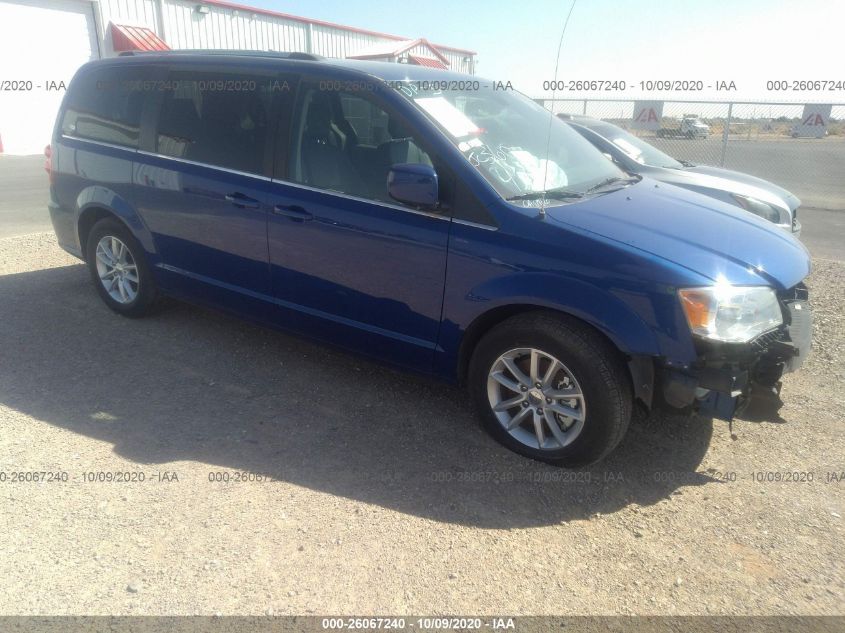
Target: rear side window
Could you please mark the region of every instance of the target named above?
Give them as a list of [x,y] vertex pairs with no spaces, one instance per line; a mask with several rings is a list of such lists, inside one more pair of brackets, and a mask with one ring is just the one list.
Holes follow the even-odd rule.
[[167,80],[159,114],[156,137],[156,150],[158,154],[249,173],[262,173],[266,150],[270,141],[270,109],[274,84],[268,77],[247,75],[235,72],[209,72],[173,71]]
[[62,133],[69,136],[134,148],[139,147],[141,115],[146,98],[152,94],[145,86],[144,77],[148,74],[144,68],[112,68],[93,69],[74,82],[69,92],[61,126]]

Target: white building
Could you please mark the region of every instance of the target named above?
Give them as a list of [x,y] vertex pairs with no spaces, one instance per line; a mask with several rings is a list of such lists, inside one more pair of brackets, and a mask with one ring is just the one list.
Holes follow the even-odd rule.
[[474,73],[475,52],[431,43],[422,38],[413,39],[215,0],[0,0],[0,151],[10,154],[40,153],[49,141],[55,116],[66,86],[78,67],[89,60],[114,56],[125,50],[194,49],[211,48],[309,52],[335,58],[356,57],[448,68],[459,72]]

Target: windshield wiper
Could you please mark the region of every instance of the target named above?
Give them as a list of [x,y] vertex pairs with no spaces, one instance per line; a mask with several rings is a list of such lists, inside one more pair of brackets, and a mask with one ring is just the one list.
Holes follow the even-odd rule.
[[548,199],[554,199],[561,200],[582,198],[584,195],[583,193],[561,188],[556,189],[551,189],[543,191],[535,191],[517,195],[506,198],[507,201],[531,200]]
[[615,176],[606,179],[587,189],[584,193],[586,194],[593,193],[613,184],[620,184],[623,186],[637,182],[641,179],[639,178],[624,178]]

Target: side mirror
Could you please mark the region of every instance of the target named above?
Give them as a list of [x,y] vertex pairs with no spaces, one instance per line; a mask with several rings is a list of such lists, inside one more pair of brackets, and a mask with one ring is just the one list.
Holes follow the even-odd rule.
[[432,209],[438,206],[438,177],[436,171],[430,165],[408,163],[393,165],[388,174],[387,183],[387,188],[389,196],[398,201],[415,207]]

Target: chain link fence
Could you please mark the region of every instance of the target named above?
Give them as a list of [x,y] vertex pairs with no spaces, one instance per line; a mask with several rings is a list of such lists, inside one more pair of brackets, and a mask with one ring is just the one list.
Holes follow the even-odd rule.
[[[537,99],[538,103],[555,113],[584,115],[616,124],[679,160],[736,170],[766,179],[791,191],[801,199],[804,207],[845,210],[845,104],[832,104],[824,134],[816,137],[806,123],[808,116],[803,103],[769,102],[652,101],[572,99]],[[649,124],[650,129],[643,129],[643,107],[646,103],[654,105]]]

